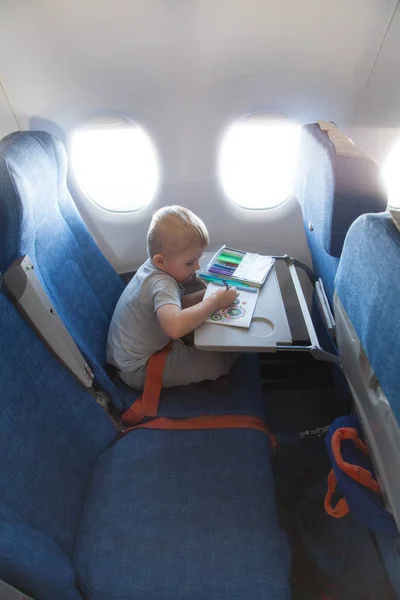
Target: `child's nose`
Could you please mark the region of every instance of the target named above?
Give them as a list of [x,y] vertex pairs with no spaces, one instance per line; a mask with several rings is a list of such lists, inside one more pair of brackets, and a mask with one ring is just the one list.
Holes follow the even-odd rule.
[[194,266],[194,270],[196,271],[200,269],[200,267],[199,260],[197,260]]

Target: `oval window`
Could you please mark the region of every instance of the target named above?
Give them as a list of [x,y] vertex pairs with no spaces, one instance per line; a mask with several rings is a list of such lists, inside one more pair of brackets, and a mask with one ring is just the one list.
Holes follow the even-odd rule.
[[157,157],[152,143],[148,135],[139,127],[124,119],[115,119],[111,120],[99,119],[90,121],[87,125],[74,132],[71,141],[71,165],[78,183],[87,196],[94,202],[106,210],[117,212],[125,212],[138,210],[151,202],[154,197],[159,179],[159,173]]
[[388,205],[394,208],[400,209],[400,173],[399,169],[400,161],[400,141],[399,139],[390,152],[382,170],[383,174],[388,190]]
[[250,116],[232,124],[228,129],[222,141],[219,158],[219,173],[224,191],[233,202],[242,207],[249,209],[263,209],[275,207],[287,199],[292,192],[292,180],[296,157],[298,136],[300,129],[300,125],[283,116]]

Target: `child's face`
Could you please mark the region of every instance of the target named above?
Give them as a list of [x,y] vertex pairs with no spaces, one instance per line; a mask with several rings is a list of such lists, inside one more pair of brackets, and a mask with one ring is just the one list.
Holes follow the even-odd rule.
[[162,256],[163,261],[161,265],[155,264],[170,275],[178,282],[182,283],[190,279],[199,268],[200,268],[199,261],[204,251],[204,248],[195,247],[179,253],[168,256]]

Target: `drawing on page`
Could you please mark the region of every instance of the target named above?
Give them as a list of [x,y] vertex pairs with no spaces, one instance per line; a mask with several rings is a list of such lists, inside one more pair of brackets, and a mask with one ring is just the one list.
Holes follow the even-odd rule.
[[247,301],[241,301],[237,299],[229,306],[220,308],[220,309],[211,315],[210,319],[215,322],[221,321],[222,319],[233,320],[241,318],[246,315],[246,309]]

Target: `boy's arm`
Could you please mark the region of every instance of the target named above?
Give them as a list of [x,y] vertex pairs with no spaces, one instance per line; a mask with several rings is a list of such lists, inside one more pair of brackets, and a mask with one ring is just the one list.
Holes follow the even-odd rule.
[[228,289],[222,289],[213,294],[201,302],[187,308],[181,309],[174,304],[165,304],[156,310],[156,314],[159,322],[163,330],[167,336],[173,339],[177,339],[196,329],[201,324],[214,312],[220,307],[232,304],[238,295],[235,287]]
[[202,301],[203,298],[206,290],[204,289],[203,289],[196,292],[193,292],[189,294],[184,295],[182,298],[182,308],[185,309],[194,305]]

